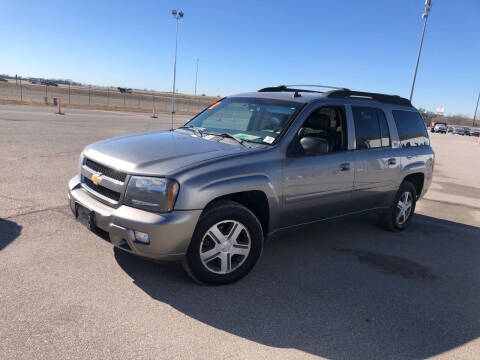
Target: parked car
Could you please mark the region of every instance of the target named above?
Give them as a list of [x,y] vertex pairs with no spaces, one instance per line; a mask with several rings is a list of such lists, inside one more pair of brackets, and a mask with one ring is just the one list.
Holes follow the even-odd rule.
[[0,77],[0,82],[8,82],[8,80],[2,77]]
[[454,126],[452,130],[452,135],[460,135],[464,136],[466,133],[465,128],[460,126]]
[[132,89],[130,88],[126,88],[118,87],[118,89],[120,92],[121,93],[126,93],[130,94],[132,93]]
[[430,131],[433,132],[446,134],[447,132],[447,128],[446,124],[440,123],[439,123],[434,126],[434,128]]
[[476,137],[480,136],[480,128],[472,128],[470,131],[470,136],[476,136]]
[[52,81],[48,80],[40,80],[40,84],[43,85],[49,86],[53,86],[57,87],[58,85],[58,84]]
[[465,135],[470,136],[470,128],[465,126],[463,127],[465,131]]
[[182,262],[190,275],[199,282],[211,284],[226,284],[240,279],[251,270],[261,255],[265,239],[285,230],[342,216],[370,212],[378,213],[380,222],[389,231],[402,231],[411,223],[416,203],[430,186],[434,164],[434,155],[423,119],[407,99],[395,96],[339,89],[326,92],[316,92],[280,86],[224,98],[210,106],[181,127],[171,131],[159,131],[104,140],[87,146],[80,155],[78,174],[68,182],[69,205],[76,218],[91,229],[99,228],[108,233],[112,244],[122,250],[148,258]]
[[446,130],[447,125],[446,123],[440,122],[434,122],[431,127],[430,130],[432,133],[437,132],[437,129],[440,127],[442,130],[444,126]]

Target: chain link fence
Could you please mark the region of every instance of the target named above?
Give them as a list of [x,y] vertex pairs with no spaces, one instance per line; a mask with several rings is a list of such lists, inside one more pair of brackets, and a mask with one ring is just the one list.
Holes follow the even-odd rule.
[[[37,84],[31,84],[24,81],[16,83],[14,79],[7,82],[0,82],[0,100],[7,100],[20,101],[28,103],[37,103],[54,105],[54,98],[61,99],[62,105],[72,105],[84,107],[120,109],[140,111],[152,111],[154,105],[157,112],[166,113],[171,113],[172,101],[172,95],[168,93],[135,90],[130,93],[122,93],[116,88],[107,88],[88,86],[71,86],[67,85],[49,86]],[[192,114],[198,112],[219,99],[218,97],[198,96],[180,94],[176,94],[175,99],[175,112],[180,113]]]

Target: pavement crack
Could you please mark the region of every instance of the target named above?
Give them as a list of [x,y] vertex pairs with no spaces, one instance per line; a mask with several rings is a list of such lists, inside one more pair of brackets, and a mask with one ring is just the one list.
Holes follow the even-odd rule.
[[13,161],[24,160],[29,159],[58,157],[67,156],[78,154],[78,152],[61,152],[57,153],[49,154],[45,154],[34,156],[12,157],[0,158],[0,160]]
[[59,213],[65,215],[65,213],[59,210],[64,210],[69,207],[67,206],[69,205],[60,205],[62,206],[57,206],[40,209],[28,211],[21,213],[2,218],[0,219],[5,219],[5,220],[9,219],[13,219],[15,218],[33,214],[51,211],[54,211]]
[[9,200],[23,202],[31,202],[31,200],[29,199],[22,199],[9,196],[3,195],[5,194],[0,194],[0,199],[3,198]]

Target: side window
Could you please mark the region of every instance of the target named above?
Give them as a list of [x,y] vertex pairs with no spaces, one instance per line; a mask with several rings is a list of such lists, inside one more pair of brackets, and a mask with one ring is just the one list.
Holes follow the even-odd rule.
[[345,108],[342,106],[324,106],[313,111],[306,120],[303,125],[300,132],[300,137],[306,136],[323,138],[328,142],[329,152],[339,151],[343,151],[347,149],[346,123]]
[[390,134],[388,125],[387,120],[383,111],[379,109],[377,109],[378,117],[380,126],[381,136],[381,143],[382,147],[390,147]]
[[393,110],[392,112],[396,125],[399,137],[401,147],[420,146],[429,145],[429,140],[427,131],[426,127],[422,118],[418,112],[414,111]]
[[381,132],[378,118],[377,109],[368,107],[362,107],[352,106],[352,109],[355,126],[356,142],[356,149],[370,149],[382,147]]

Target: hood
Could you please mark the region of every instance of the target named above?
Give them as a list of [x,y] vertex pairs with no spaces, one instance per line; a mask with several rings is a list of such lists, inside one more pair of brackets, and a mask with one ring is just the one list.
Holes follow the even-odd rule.
[[210,159],[239,153],[249,150],[240,146],[221,143],[200,138],[191,135],[173,131],[161,131],[157,132],[138,134],[109,139],[92,144],[85,148],[84,155],[89,158],[114,168],[128,172],[137,174],[168,175],[177,169]]

